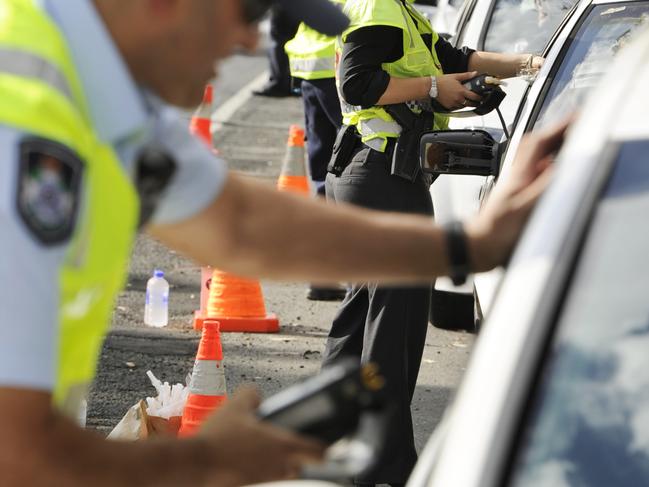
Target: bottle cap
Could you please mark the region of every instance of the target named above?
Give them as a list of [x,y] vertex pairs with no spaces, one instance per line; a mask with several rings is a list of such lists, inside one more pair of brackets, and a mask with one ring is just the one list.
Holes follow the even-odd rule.
[[154,277],[159,278],[165,277],[164,276],[164,272],[161,270],[158,269],[154,270]]

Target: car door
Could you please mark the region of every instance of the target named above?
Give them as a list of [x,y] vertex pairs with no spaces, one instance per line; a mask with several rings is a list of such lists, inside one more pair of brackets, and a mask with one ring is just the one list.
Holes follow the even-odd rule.
[[[649,166],[645,160],[649,149],[649,130],[645,129],[645,135],[605,141],[597,152],[586,150],[578,172],[588,184],[563,180],[563,188],[582,188],[570,202],[556,188],[552,210],[539,218],[547,221],[553,213],[559,229],[554,237],[538,230],[523,259],[529,262],[518,268],[493,325],[488,323],[476,354],[462,388],[460,398],[437,441],[434,461],[421,454],[427,470],[426,481],[418,471],[409,487],[459,485],[467,487],[514,486],[632,486],[649,484],[649,309],[649,261],[646,257],[649,239],[646,216],[649,212]],[[457,469],[457,456],[468,461],[464,469]],[[481,374],[471,374],[479,367]]]
[[[523,134],[534,129],[539,129],[550,123],[556,122],[581,106],[590,90],[596,85],[621,48],[647,21],[649,14],[649,2],[645,1],[629,2],[604,2],[583,4],[575,13],[573,20],[565,25],[566,33],[559,36],[548,56],[548,64],[531,90],[523,108],[521,116],[504,158],[503,171],[507,171],[512,162]],[[493,300],[503,272],[494,271],[475,276],[476,293],[482,310],[487,312]],[[486,197],[495,183],[494,178],[488,178],[481,197]]]
[[649,125],[644,123],[649,107],[646,88],[649,84],[649,29],[614,63],[598,89],[590,95],[558,158],[554,181],[538,205],[517,248],[495,304],[473,352],[470,363],[455,400],[438,431],[423,453],[408,487],[460,485],[464,487],[572,485],[649,485],[647,462],[649,442],[644,442],[647,423],[645,398],[649,397],[649,363],[648,344],[649,301],[646,296],[649,262],[645,254],[649,244],[646,215],[649,210],[649,168],[646,155],[649,150]]
[[593,213],[592,220],[570,280],[536,379],[531,386],[529,405],[521,420],[504,476],[504,484],[515,486],[568,485],[599,487],[648,485],[649,481],[649,312],[647,293],[649,278],[649,260],[645,257],[649,242],[649,227],[645,224],[649,209],[649,167],[646,163],[646,155],[649,151],[649,139],[626,140],[615,148],[617,155],[611,174]]
[[[460,17],[458,32],[455,42],[456,47],[466,46],[478,50],[486,50],[496,52],[541,52],[557,26],[576,0],[538,0],[534,2],[523,0],[470,0],[464,4]],[[474,215],[479,209],[481,192],[486,181],[483,177],[469,176],[440,176],[430,189],[437,221],[443,224],[453,220],[466,219]],[[513,129],[517,115],[529,87],[529,79],[524,77],[509,78],[503,88],[507,95],[499,108],[509,132]],[[487,131],[499,142],[506,138],[499,115],[494,111],[486,115],[467,118],[450,118],[449,129],[478,129]],[[447,292],[473,294],[473,283],[470,278],[463,286],[455,287],[448,279],[442,278],[435,283],[435,290]],[[467,314],[458,312],[450,321],[459,321],[459,317]],[[438,307],[450,307],[445,303],[439,303]],[[529,24],[528,28],[520,29],[521,24]]]

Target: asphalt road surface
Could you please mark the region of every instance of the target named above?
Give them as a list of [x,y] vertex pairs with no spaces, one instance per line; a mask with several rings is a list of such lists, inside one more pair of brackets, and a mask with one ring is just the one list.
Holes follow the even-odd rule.
[[[98,373],[89,397],[88,426],[106,433],[112,429],[131,405],[154,393],[145,372],[150,369],[161,379],[171,383],[182,382],[192,367],[199,337],[191,328],[192,312],[199,307],[200,270],[193,263],[149,238],[140,236],[134,250],[126,288],[120,296],[113,318],[112,329],[104,345]],[[243,383],[253,383],[265,397],[318,372],[328,329],[339,303],[312,302],[305,299],[306,283],[262,283],[268,312],[278,314],[282,330],[277,334],[223,334],[224,361],[228,390],[233,391]],[[221,77],[216,90],[216,108],[228,104],[230,113],[215,136],[215,144],[231,169],[272,183],[278,177],[289,125],[304,122],[299,98],[269,99],[246,96],[240,89],[261,76],[267,64],[262,54],[254,56],[236,56],[221,66]],[[417,444],[420,449],[440,419],[463,373],[474,337],[466,333],[442,331],[430,326],[427,340],[413,408]],[[170,325],[164,329],[147,328],[143,324],[144,290],[154,267],[163,269],[170,284]]]

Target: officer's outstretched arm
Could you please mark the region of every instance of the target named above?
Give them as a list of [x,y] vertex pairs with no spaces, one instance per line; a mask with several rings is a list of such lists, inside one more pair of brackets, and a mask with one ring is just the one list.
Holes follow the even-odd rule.
[[378,280],[405,281],[427,280],[431,276],[443,274],[446,270],[442,232],[434,227],[429,217],[381,213],[350,206],[328,204],[298,195],[280,192],[266,184],[230,174],[220,195],[202,212],[180,223],[152,227],[148,230],[153,236],[201,263],[238,274],[281,279],[300,279],[327,282],[338,280]]
[[[301,279],[326,282],[334,280],[400,282],[425,281],[448,273],[444,233],[427,217],[372,211],[349,206],[337,206],[277,191],[266,184],[230,175],[222,192],[210,206],[197,215],[179,223],[152,227],[148,230],[159,239],[203,264],[208,264],[234,273],[282,279]],[[547,159],[560,145],[566,128],[565,124],[551,131],[530,136],[521,148],[513,170],[500,182],[482,213],[466,226],[472,271],[487,270],[504,262],[513,247],[531,209],[548,182]]]
[[512,77],[525,70],[539,70],[545,60],[540,56],[535,56],[530,54],[512,53],[497,53],[491,52],[475,51],[469,59],[469,69],[481,73],[487,73],[491,75],[503,78]]
[[171,486],[184,485],[231,486],[296,477],[303,462],[320,459],[323,449],[321,445],[259,422],[253,413],[258,403],[257,394],[250,390],[242,391],[231,398],[206,425],[196,438],[185,440],[164,440],[133,443],[108,441],[93,433],[79,428],[52,410],[50,394],[33,390],[0,388],[0,428],[2,435],[0,446],[0,483],[3,487],[48,485],[108,487],[119,486]]

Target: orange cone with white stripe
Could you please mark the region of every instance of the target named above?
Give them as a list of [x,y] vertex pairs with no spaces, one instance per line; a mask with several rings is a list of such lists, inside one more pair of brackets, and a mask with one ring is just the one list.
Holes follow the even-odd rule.
[[200,329],[207,320],[217,320],[220,324],[220,330],[224,332],[249,332],[266,333],[279,331],[279,321],[275,315],[267,313],[260,284],[257,280],[243,278],[232,275],[219,270],[214,270],[210,284],[210,289],[207,307],[207,316],[203,319],[195,317],[194,325],[195,329]]
[[288,191],[310,195],[309,179],[307,175],[305,160],[305,134],[303,128],[293,124],[290,128],[286,152],[277,186],[280,191]]
[[206,320],[203,324],[203,331],[196,358],[189,387],[190,391],[183,413],[179,436],[184,437],[193,435],[209,415],[225,401],[227,395],[224,369],[222,364],[223,356],[218,322],[213,320]]
[[213,86],[208,84],[205,89],[202,102],[194,114],[191,119],[189,128],[190,132],[202,140],[211,148],[213,148],[211,129],[211,120],[213,100]]

